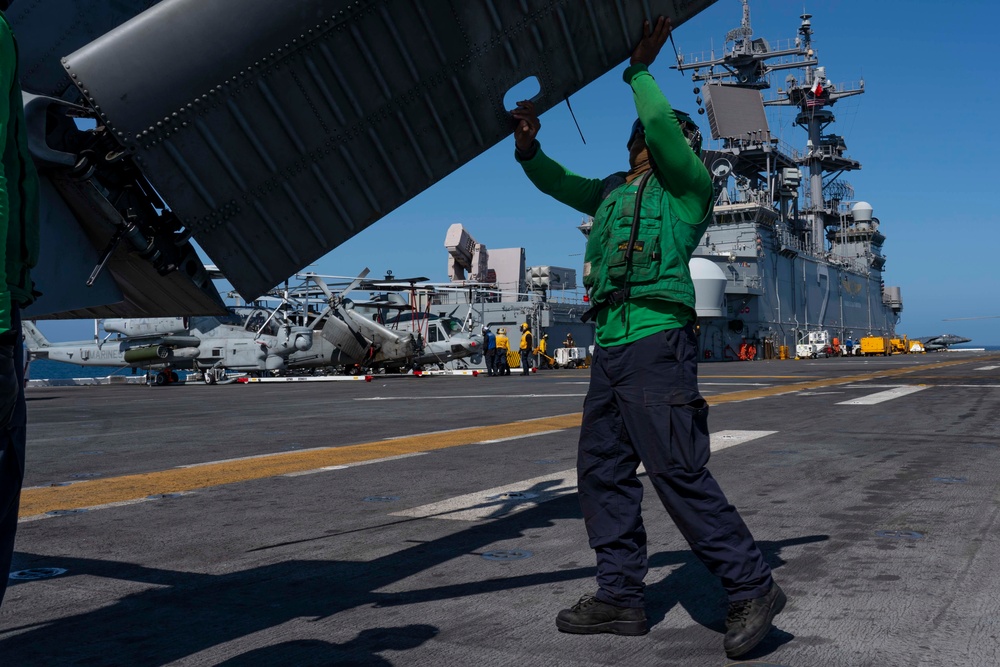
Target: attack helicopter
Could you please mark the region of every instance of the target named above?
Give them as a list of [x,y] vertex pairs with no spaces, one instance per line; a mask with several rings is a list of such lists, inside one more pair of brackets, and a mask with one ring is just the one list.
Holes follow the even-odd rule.
[[208,384],[226,382],[228,372],[253,373],[279,372],[290,367],[289,358],[295,354],[309,351],[313,346],[312,330],[292,324],[279,308],[269,311],[260,307],[230,307],[225,315],[211,316],[142,318],[107,318],[102,321],[102,327],[107,334],[103,339],[98,336],[96,320],[94,340],[59,343],[50,343],[33,323],[27,321],[23,324],[29,359],[46,359],[83,366],[117,366],[156,371],[151,380],[156,386],[178,381],[177,369],[191,369]]
[[[286,292],[287,300],[300,308],[289,315],[298,322],[320,333],[320,338],[335,349],[346,371],[355,373],[376,371],[399,372],[471,357],[474,364],[482,353],[482,338],[466,330],[466,324],[453,317],[442,317],[418,311],[416,295],[418,291],[434,290],[424,277],[395,279],[390,271],[383,280],[367,280],[368,268],[344,287],[334,291],[328,281],[339,277],[307,273],[295,276],[302,281],[301,287]],[[369,300],[350,299],[347,294],[353,291],[374,292]],[[409,302],[399,294],[407,290],[411,297]]]

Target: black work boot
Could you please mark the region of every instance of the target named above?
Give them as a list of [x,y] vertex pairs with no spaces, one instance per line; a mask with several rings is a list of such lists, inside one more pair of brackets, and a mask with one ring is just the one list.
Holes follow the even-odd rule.
[[727,632],[724,641],[724,646],[727,657],[735,658],[745,654],[757,645],[769,632],[774,616],[781,612],[786,603],[786,596],[775,581],[765,596],[730,603],[726,621]]
[[571,608],[560,611],[556,620],[557,628],[563,632],[577,634],[609,633],[623,635],[643,635],[648,632],[646,616],[643,608],[633,608],[621,607],[602,602],[592,595],[585,595]]

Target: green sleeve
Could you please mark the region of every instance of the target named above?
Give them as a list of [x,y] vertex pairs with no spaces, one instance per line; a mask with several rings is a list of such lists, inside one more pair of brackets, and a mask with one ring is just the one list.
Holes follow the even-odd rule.
[[601,194],[604,186],[602,180],[582,177],[570,171],[546,155],[536,143],[537,149],[532,157],[519,161],[525,173],[534,185],[542,192],[586,215],[593,216],[602,202]]
[[631,85],[638,116],[645,128],[645,140],[657,169],[662,176],[664,187],[672,195],[679,219],[690,224],[698,224],[703,222],[711,207],[713,192],[711,178],[707,169],[696,154],[691,150],[675,117],[672,108],[644,63],[638,63],[627,68],[624,74],[625,81]]
[[0,334],[9,331],[11,327],[11,294],[7,285],[6,264],[7,235],[12,213],[8,193],[8,183],[4,166],[10,158],[9,153],[16,153],[17,149],[16,142],[10,142],[14,137],[12,125],[12,105],[21,101],[13,99],[14,81],[16,74],[16,55],[12,33],[4,17],[0,14]]

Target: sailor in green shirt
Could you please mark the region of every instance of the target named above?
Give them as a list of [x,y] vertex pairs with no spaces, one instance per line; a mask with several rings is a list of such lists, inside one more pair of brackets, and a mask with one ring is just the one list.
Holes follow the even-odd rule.
[[661,17],[652,29],[647,22],[623,79],[632,89],[638,116],[627,144],[630,170],[598,180],[576,175],[544,154],[536,137],[541,126],[531,102],[518,102],[515,156],[536,188],[594,219],[585,254],[584,281],[594,306],[587,315],[596,319],[597,338],[578,451],[579,496],[591,546],[596,551],[598,591],[558,614],[557,627],[564,632],[638,635],[647,632],[643,593],[647,564],[646,536],[641,517],[642,486],[636,471],[641,462],[664,505],[696,555],[721,582],[730,599],[724,647],[729,658],[745,654],[763,639],[786,600],[746,525],[705,466],[709,460],[708,405],[698,391],[695,295],[688,263],[710,221],[713,202],[712,179],[700,159],[701,135],[691,117],[673,110],[648,70],[670,33],[670,22]]
[[0,135],[0,603],[4,598],[11,563],[18,517],[19,502],[24,470],[26,433],[26,411],[23,387],[24,381],[23,350],[19,307],[31,303],[34,297],[30,271],[38,256],[38,183],[36,171],[28,153],[21,91],[17,76],[17,46],[5,15],[9,2],[0,0]]

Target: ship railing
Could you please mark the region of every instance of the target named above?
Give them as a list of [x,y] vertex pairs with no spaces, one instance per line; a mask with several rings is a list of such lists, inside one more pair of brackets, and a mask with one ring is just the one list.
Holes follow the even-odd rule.
[[759,131],[744,137],[728,137],[711,142],[708,147],[717,150],[729,150],[738,149],[742,151],[761,149],[767,147],[795,161],[802,157],[802,152],[784,140],[773,136],[767,131]]
[[794,250],[798,253],[803,254],[809,254],[806,244],[797,236],[786,230],[782,229],[776,229],[776,237],[782,248],[786,248]]
[[[422,295],[432,305],[455,305],[468,303],[471,294],[472,303],[529,302],[541,301],[543,296],[542,291],[534,291],[529,287],[524,291],[518,291],[518,285],[514,283],[499,283],[494,285],[486,286],[463,287],[457,284],[455,289],[449,289],[445,291],[428,292]],[[555,290],[550,289],[544,291],[544,300],[549,303],[576,305],[581,305],[585,303],[586,291],[582,288],[575,289]]]

